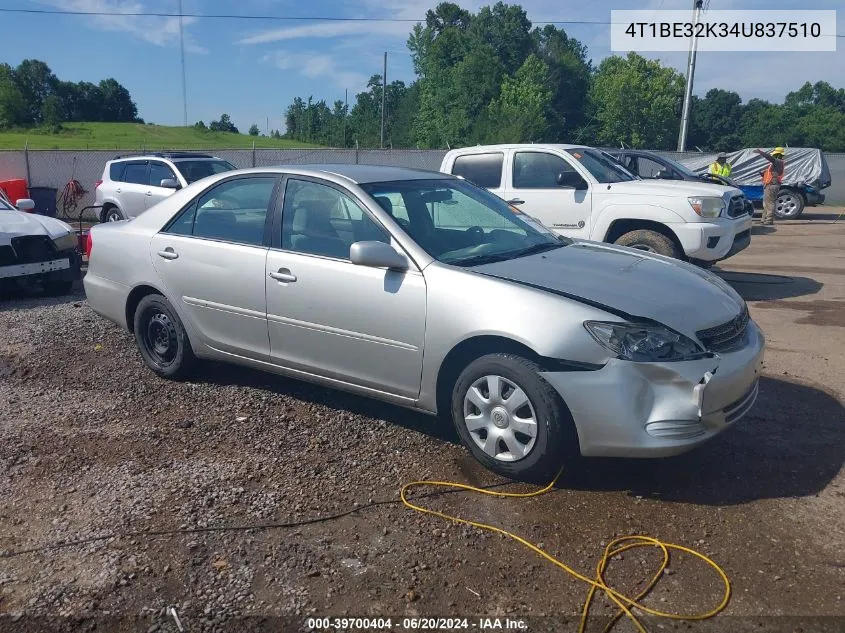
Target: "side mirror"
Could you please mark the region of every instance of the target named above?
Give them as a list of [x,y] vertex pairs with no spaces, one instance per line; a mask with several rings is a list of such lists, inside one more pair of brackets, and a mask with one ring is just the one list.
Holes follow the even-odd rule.
[[350,248],[350,259],[353,264],[377,268],[385,268],[399,270],[407,270],[408,266],[407,259],[399,253],[390,245],[383,242],[375,241],[361,241],[352,244]]
[[181,188],[178,182],[174,179],[162,179],[159,186],[163,188],[179,189]]
[[16,208],[21,211],[28,212],[32,212],[35,208],[35,202],[31,199],[26,198],[22,199],[18,199],[15,204]]
[[579,190],[583,190],[587,189],[587,184],[581,176],[576,171],[566,171],[568,172],[559,173],[556,179],[557,185],[564,188]]

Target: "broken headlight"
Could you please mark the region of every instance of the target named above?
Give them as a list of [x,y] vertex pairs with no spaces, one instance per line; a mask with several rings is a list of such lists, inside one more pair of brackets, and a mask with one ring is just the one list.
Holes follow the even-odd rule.
[[601,346],[615,354],[622,359],[638,362],[661,362],[687,360],[701,355],[704,351],[700,346],[690,339],[663,326],[613,322],[588,321],[583,324],[591,335]]
[[53,240],[56,250],[59,251],[69,250],[78,248],[78,237],[74,231]]

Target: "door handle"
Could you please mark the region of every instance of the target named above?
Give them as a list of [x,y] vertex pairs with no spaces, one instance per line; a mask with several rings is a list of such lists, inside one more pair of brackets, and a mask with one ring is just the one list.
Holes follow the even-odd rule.
[[175,260],[180,256],[171,248],[169,247],[164,250],[158,252],[157,254],[161,257],[167,260]]
[[147,191],[145,195],[148,196],[152,196],[152,192],[151,191]]
[[520,205],[525,203],[525,200],[515,198],[507,201],[509,204],[516,205]]
[[297,281],[297,277],[291,273],[289,269],[285,268],[281,268],[276,272],[270,272],[269,275],[272,278],[280,282],[293,282]]
[[121,193],[121,189],[119,188],[117,188],[116,191],[116,193]]

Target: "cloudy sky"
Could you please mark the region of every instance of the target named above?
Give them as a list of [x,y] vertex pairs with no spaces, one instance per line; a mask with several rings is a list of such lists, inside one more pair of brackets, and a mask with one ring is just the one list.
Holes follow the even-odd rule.
[[[370,75],[381,72],[384,51],[388,52],[388,79],[413,80],[413,72],[405,43],[414,21],[424,19],[425,11],[438,3],[432,0],[183,0],[184,13],[281,16],[301,18],[293,20],[184,19],[185,31],[189,121],[212,120],[225,110],[243,132],[255,121],[262,130],[280,128],[284,110],[296,95],[331,101],[361,91]],[[60,79],[94,81],[113,76],[130,90],[144,119],[161,124],[181,124],[183,118],[178,19],[165,17],[83,16],[2,13],[0,60],[15,65],[27,57],[45,60]],[[695,78],[696,95],[716,86],[737,91],[744,99],[758,97],[778,102],[806,81],[824,80],[845,88],[845,39],[838,38],[838,51],[822,53],[700,53]],[[550,21],[609,21],[611,9],[690,9],[691,0],[521,0],[534,24]],[[75,10],[79,11],[176,13],[179,0],[2,0],[3,8]],[[608,25],[570,24],[562,27],[586,44],[595,63],[611,53]],[[711,0],[709,9],[798,9],[794,0]],[[685,72],[686,53],[647,53]],[[803,9],[841,9],[841,0],[808,0],[800,5]],[[318,17],[393,18],[407,20],[394,22],[360,21],[337,22],[308,19]],[[474,11],[492,1],[464,0],[457,3]],[[837,32],[845,35],[845,10],[837,12]]]

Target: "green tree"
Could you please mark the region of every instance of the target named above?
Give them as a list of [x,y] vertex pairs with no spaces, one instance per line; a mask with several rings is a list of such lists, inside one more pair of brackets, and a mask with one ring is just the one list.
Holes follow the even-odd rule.
[[26,59],[21,62],[14,71],[15,80],[27,106],[27,114],[26,123],[36,124],[41,122],[42,109],[46,98],[55,92],[58,81],[54,74],[46,63],[33,59]]
[[0,67],[0,128],[12,127],[27,124],[30,114],[25,99],[14,78],[14,72],[8,64],[2,63]]
[[251,136],[255,137],[259,136],[260,132],[260,130],[257,124],[253,123],[250,127],[248,133]]
[[208,128],[212,131],[216,131],[239,134],[239,132],[232,122],[230,116],[225,113],[221,115],[220,119],[216,121],[212,121]]
[[486,142],[503,142],[510,143],[534,141],[543,141],[548,133],[553,94],[549,86],[549,67],[535,55],[531,55],[517,71],[514,77],[504,77],[500,95],[492,101],[488,108]]
[[61,101],[57,95],[54,94],[49,96],[45,99],[40,118],[45,126],[53,133],[57,133],[61,130],[63,120],[62,105]]
[[712,151],[730,151],[738,149],[741,145],[740,124],[743,112],[742,100],[737,93],[714,88],[708,91],[703,99],[695,98],[692,104],[689,140],[691,146],[697,146]]
[[100,112],[100,116],[98,120],[110,122],[131,122],[136,120],[138,114],[136,105],[133,101],[128,90],[113,78],[109,78],[101,81],[98,86],[99,94],[101,99]]
[[664,67],[657,61],[652,61],[632,52],[625,57],[609,57],[602,61],[597,71],[589,94],[590,104],[599,127],[597,135],[599,143],[616,146],[623,142],[633,147],[647,147],[653,149],[669,149],[676,139],[679,126],[679,118],[675,112],[675,105],[684,88],[684,80],[674,69]]

